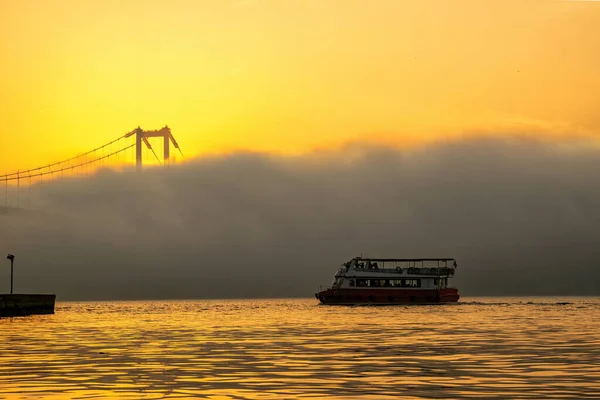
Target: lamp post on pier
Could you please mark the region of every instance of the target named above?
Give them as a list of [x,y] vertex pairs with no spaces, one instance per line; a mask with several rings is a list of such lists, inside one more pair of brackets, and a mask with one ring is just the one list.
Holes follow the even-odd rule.
[[9,259],[11,264],[11,268],[10,285],[10,294],[13,294],[13,278],[14,262],[15,256],[11,254],[8,254],[7,259]]

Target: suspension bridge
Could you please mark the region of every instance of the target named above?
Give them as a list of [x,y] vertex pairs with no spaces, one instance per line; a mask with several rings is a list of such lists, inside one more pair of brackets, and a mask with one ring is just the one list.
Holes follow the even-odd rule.
[[[40,188],[44,182],[58,178],[73,177],[88,174],[100,168],[116,168],[135,164],[137,171],[142,170],[144,159],[148,160],[151,155],[157,164],[168,165],[177,159],[172,155],[171,146],[175,148],[183,159],[183,152],[174,137],[169,127],[166,126],[158,130],[144,130],[139,127],[118,137],[111,141],[79,155],[33,168],[22,169],[0,175],[0,185],[4,187],[4,206],[19,208],[26,206],[31,207],[32,187]],[[160,138],[163,142],[158,154],[150,142],[151,138]],[[21,190],[27,190],[26,200],[28,204],[22,204]]]

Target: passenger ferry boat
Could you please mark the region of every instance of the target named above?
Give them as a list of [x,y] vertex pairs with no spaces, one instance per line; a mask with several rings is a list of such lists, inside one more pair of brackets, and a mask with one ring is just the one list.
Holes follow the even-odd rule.
[[432,304],[457,302],[459,298],[458,289],[447,286],[449,279],[454,276],[457,264],[454,258],[395,259],[381,258],[368,258],[356,257],[341,266],[335,275],[332,286],[314,294],[322,304],[333,305],[380,304]]

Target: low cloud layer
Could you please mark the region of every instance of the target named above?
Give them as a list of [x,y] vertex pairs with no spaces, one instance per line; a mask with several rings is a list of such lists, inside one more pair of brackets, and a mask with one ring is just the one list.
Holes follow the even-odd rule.
[[[380,257],[456,257],[460,263],[455,282],[463,295],[600,295],[600,187],[597,176],[600,166],[600,151],[590,146],[559,146],[527,141],[505,141],[488,139],[442,144],[417,151],[406,152],[356,144],[339,151],[319,153],[298,157],[277,157],[261,154],[239,154],[203,159],[167,169],[149,169],[142,173],[101,171],[92,177],[49,182],[33,188],[29,196],[35,210],[3,210],[0,214],[0,251],[16,253],[16,289],[20,292],[54,292],[61,299],[125,299],[275,297],[311,297],[319,284],[328,284],[339,264],[359,254]],[[0,291],[8,290],[9,267],[0,269]]]

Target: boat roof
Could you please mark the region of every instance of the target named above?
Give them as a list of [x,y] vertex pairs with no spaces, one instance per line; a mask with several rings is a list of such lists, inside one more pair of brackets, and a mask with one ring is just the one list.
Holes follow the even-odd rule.
[[369,261],[392,262],[406,262],[427,261],[454,261],[454,258],[371,258],[355,257],[355,259],[365,261]]

